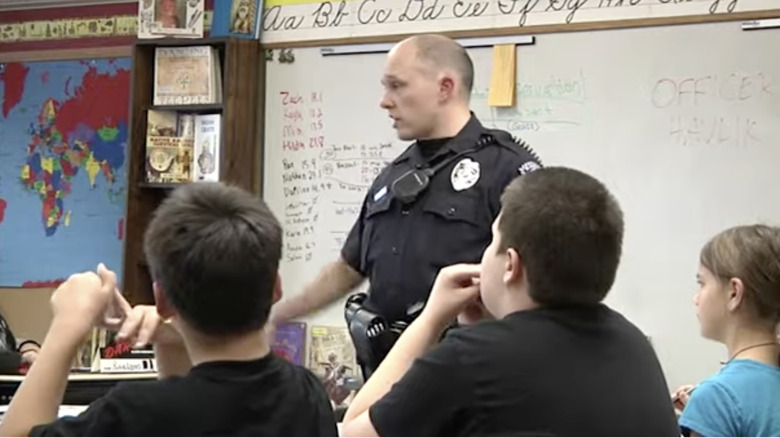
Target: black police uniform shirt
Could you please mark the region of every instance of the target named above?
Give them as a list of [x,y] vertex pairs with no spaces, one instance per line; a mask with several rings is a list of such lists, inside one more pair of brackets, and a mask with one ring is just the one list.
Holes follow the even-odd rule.
[[370,280],[370,291],[366,306],[391,321],[405,320],[409,308],[426,300],[438,272],[442,267],[458,263],[477,263],[491,240],[491,225],[500,210],[500,197],[505,187],[517,176],[542,166],[528,147],[516,144],[507,133],[496,141],[457,157],[430,178],[430,185],[413,203],[406,205],[393,198],[392,183],[410,170],[434,167],[449,157],[474,148],[486,130],[472,113],[471,119],[459,133],[430,156],[416,142],[383,170],[374,181],[365,198],[359,215],[342,248],[342,257],[352,268]]
[[50,424],[33,428],[30,436],[338,436],[335,416],[326,392],[317,377],[304,368],[294,365],[272,353],[263,358],[251,361],[221,361],[204,363],[193,367],[186,376],[168,378],[157,381],[122,383],[94,402],[80,416],[62,418]]
[[390,391],[368,410],[371,421],[379,436],[681,436],[668,392],[667,384],[657,357],[645,336],[621,315],[604,305],[591,307],[551,309],[543,308],[513,313],[501,320],[450,330],[440,344],[418,360]]

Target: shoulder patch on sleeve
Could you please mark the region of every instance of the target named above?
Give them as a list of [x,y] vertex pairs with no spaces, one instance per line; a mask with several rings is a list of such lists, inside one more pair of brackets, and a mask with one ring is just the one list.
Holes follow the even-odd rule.
[[499,130],[488,130],[495,143],[510,150],[518,156],[519,160],[515,161],[516,162],[521,160],[525,161],[518,170],[522,174],[544,167],[542,161],[528,143],[521,139],[505,131]]
[[[536,153],[530,146],[527,142],[513,135],[512,137],[513,142],[522,150],[530,155],[535,162],[537,168],[541,168],[542,161]],[[535,170],[537,169],[532,169]]]
[[529,173],[536,170],[540,169],[541,167],[539,164],[534,161],[528,161],[524,163],[518,168],[518,172],[522,175]]

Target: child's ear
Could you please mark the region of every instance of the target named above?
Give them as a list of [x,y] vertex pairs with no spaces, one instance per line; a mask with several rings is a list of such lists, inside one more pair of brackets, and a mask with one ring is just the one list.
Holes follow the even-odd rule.
[[509,248],[506,252],[506,262],[504,276],[504,281],[506,284],[514,282],[522,277],[524,268],[523,260],[519,253],[513,248]]
[[744,285],[741,279],[737,278],[732,278],[729,282],[729,291],[728,310],[733,312],[737,310],[742,304],[744,300],[745,292]]
[[277,272],[276,278],[273,291],[272,300],[272,304],[274,304],[281,300],[283,295],[281,281],[281,277],[279,273]]
[[170,304],[164,294],[158,282],[154,281],[153,284],[153,290],[156,308],[158,314],[164,319],[168,319],[174,316],[175,312],[174,308]]

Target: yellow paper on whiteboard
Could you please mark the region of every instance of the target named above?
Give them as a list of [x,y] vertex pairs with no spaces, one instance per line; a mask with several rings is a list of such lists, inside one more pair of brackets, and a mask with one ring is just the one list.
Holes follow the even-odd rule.
[[488,99],[489,106],[494,107],[513,107],[515,103],[516,65],[516,48],[514,44],[494,45],[493,52],[491,78]]

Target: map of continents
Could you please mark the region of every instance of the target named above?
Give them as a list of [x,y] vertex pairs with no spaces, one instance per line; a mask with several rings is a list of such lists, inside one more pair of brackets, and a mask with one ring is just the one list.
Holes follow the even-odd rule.
[[101,261],[121,275],[125,205],[125,158],[128,128],[130,59],[113,59],[15,63],[0,64],[0,287],[35,287],[55,284],[75,272],[94,269]]

